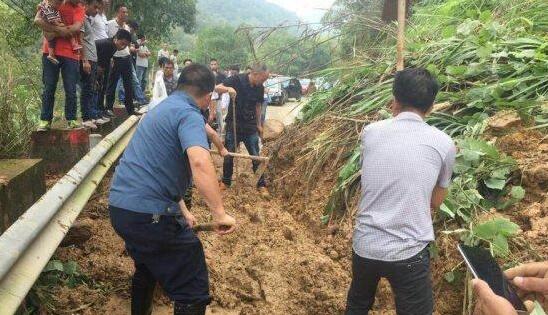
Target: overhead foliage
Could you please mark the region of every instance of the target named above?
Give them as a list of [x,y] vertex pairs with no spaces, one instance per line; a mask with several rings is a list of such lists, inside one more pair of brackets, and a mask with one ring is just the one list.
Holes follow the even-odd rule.
[[130,11],[130,19],[134,19],[140,24],[140,28],[151,38],[164,38],[168,36],[173,28],[180,27],[187,32],[191,31],[195,28],[196,22],[196,0],[157,0],[153,1],[147,0],[115,0],[111,3],[113,8],[118,4],[122,3],[127,5]]

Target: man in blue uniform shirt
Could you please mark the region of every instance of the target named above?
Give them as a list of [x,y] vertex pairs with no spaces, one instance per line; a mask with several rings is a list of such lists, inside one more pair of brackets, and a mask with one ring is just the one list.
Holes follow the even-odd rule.
[[174,315],[203,315],[210,300],[207,268],[202,244],[191,229],[196,220],[181,201],[192,180],[204,198],[211,212],[219,234],[230,234],[235,228],[235,219],[225,212],[214,168],[209,151],[205,122],[200,110],[207,108],[211,100],[211,94],[215,86],[215,79],[213,74],[206,66],[195,64],[184,68],[179,78],[178,89],[143,118],[116,169],[111,187],[109,200],[111,220],[114,229],[125,241],[127,250],[134,261],[136,269],[132,280],[132,315],[151,315],[154,288],[157,282],[174,302]]

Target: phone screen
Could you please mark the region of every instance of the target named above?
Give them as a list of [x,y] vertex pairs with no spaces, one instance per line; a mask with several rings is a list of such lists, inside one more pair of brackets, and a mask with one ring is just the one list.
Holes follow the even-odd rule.
[[517,311],[527,311],[523,303],[509,282],[504,275],[501,269],[488,250],[478,247],[472,247],[461,244],[459,244],[458,248],[473,276],[484,281],[488,284],[495,294],[506,298],[514,307]]

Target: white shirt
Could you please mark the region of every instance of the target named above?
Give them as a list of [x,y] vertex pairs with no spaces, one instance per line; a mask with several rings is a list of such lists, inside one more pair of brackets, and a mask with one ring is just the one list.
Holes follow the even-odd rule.
[[146,45],[141,45],[138,50],[137,52],[136,65],[138,66],[147,68],[149,64],[149,60],[148,62],[149,57],[141,57],[140,58],[139,53],[148,53],[149,51],[148,47],[144,46]]
[[426,247],[430,241],[435,240],[431,216],[431,194],[436,185],[445,188],[449,187],[456,153],[456,148],[453,141],[447,134],[425,123],[417,113],[403,112],[393,118],[370,124],[364,128],[361,137],[361,171],[361,197],[356,218],[356,225],[353,238],[353,248],[356,254],[364,258],[383,261],[401,261],[414,256]]
[[[113,19],[107,22],[107,33],[109,38],[113,38],[121,27],[120,26],[117,22],[116,19]],[[125,57],[130,55],[130,51],[129,47],[126,47],[126,49],[117,51],[114,55],[114,57]],[[128,31],[130,31],[129,27],[128,25],[124,23],[123,28],[124,29]]]
[[107,21],[106,15],[102,14],[97,14],[93,19],[92,24],[95,40],[98,40],[108,38],[107,29]]
[[161,48],[158,52],[158,59],[163,58],[161,57],[170,58],[170,56],[169,51],[162,49]]
[[174,64],[174,71],[177,75],[178,74],[178,70],[179,68],[177,58],[177,56],[173,55],[171,55],[170,58],[171,62],[172,60]]

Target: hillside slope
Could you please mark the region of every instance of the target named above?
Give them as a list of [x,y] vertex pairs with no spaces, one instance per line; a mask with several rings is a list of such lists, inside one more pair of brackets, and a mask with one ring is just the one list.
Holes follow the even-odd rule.
[[209,0],[199,0],[197,4],[197,25],[198,29],[205,26],[213,24],[227,24],[236,27],[243,23],[253,25],[275,25],[286,22],[295,22],[299,20],[296,14],[274,4],[266,2],[265,0],[227,0],[223,1]]

